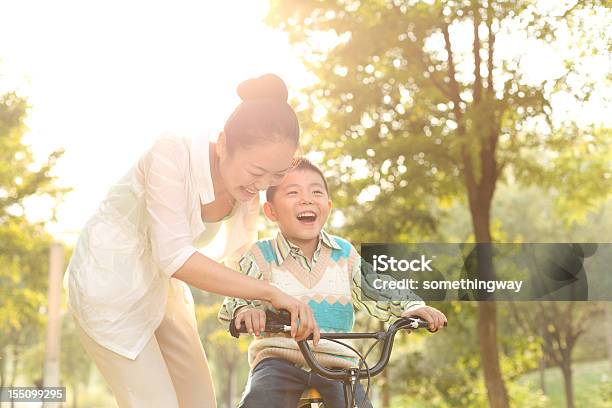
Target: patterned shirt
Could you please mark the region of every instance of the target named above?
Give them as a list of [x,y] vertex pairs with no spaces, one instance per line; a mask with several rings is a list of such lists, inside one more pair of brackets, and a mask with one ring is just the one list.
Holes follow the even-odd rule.
[[[351,332],[354,321],[354,308],[366,310],[371,316],[384,321],[390,320],[391,316],[399,317],[404,311],[423,306],[423,302],[414,294],[405,301],[377,301],[366,297],[362,291],[361,268],[361,258],[353,246],[344,239],[331,236],[322,230],[312,259],[308,259],[300,248],[290,242],[279,232],[275,239],[258,241],[239,262],[241,272],[256,278],[269,280],[291,295],[307,302],[312,309],[318,324],[323,332]],[[292,340],[266,336],[261,336],[249,347],[249,361],[253,367],[264,358],[281,357],[303,366],[301,354]],[[319,359],[324,365],[326,360],[329,366],[353,365],[354,361],[352,354],[346,354],[334,344],[326,344],[322,341],[318,348]],[[243,307],[267,308],[261,302],[227,297],[219,312],[219,320],[227,322],[235,315],[237,310]]]

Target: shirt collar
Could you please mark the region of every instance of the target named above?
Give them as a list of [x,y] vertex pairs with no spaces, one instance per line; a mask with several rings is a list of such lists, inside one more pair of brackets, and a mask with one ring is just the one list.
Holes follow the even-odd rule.
[[200,200],[201,204],[207,204],[215,200],[213,183],[211,173],[209,155],[209,142],[208,138],[204,136],[200,136],[191,140],[190,151],[190,160],[191,172],[194,177],[195,184]]
[[[296,253],[303,254],[300,248],[296,245],[295,245],[285,238],[281,231],[278,231],[276,239],[276,256],[278,265],[282,264],[288,255],[293,251]],[[339,245],[336,242],[325,230],[321,230],[319,237],[319,241],[317,245],[317,250],[319,249],[321,244],[322,244],[332,249],[336,249],[337,250],[341,249]]]

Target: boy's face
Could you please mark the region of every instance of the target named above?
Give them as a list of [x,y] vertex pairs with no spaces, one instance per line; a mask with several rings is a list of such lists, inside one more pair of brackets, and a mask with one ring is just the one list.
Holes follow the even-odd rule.
[[299,169],[289,173],[278,187],[271,201],[264,204],[264,212],[269,219],[277,223],[284,236],[295,244],[313,239],[317,239],[329,215],[332,204],[327,193],[321,176],[314,171],[306,169]]

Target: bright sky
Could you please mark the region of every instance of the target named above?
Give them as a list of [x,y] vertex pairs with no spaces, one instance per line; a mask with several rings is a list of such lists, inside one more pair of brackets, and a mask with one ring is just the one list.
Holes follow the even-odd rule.
[[[267,0],[181,2],[119,1],[90,2],[65,0],[48,2],[21,1],[0,1],[0,92],[15,90],[27,97],[32,108],[27,123],[30,129],[26,142],[32,145],[39,161],[54,149],[62,147],[67,151],[55,169],[61,184],[75,187],[58,211],[58,225],[50,225],[50,230],[61,239],[71,242],[85,222],[93,213],[109,187],[131,167],[157,136],[167,130],[185,132],[192,135],[205,134],[216,137],[225,120],[239,101],[234,89],[241,80],[268,72],[276,72],[294,89],[304,86],[310,78],[292,51],[284,34],[265,25],[262,21],[268,10]],[[28,213],[34,218],[48,216],[45,203],[31,203]]]
[[[181,1],[115,1],[91,2],[72,0],[41,1],[21,0],[0,0],[0,87],[0,93],[13,90],[26,97],[32,107],[27,123],[30,129],[26,141],[32,146],[39,162],[55,149],[63,148],[67,151],[55,170],[61,185],[75,187],[58,210],[58,224],[50,224],[49,229],[58,239],[73,242],[84,223],[91,216],[111,185],[128,170],[154,139],[167,130],[215,138],[239,100],[235,93],[235,86],[244,79],[273,71],[285,79],[293,93],[313,80],[289,45],[285,34],[266,26],[262,20],[268,9],[267,0]],[[521,62],[536,81],[545,78],[563,63],[561,55],[572,51],[567,49],[543,49],[537,45],[506,38],[500,34],[496,47],[506,55],[528,52]],[[605,113],[605,106],[589,107],[577,112],[571,101],[564,104],[571,115],[590,123],[600,121],[610,123],[610,115]],[[584,72],[595,77],[604,77],[611,69],[609,56],[594,55],[586,64]],[[470,53],[471,27],[454,27],[465,41],[453,46],[456,52]],[[28,215],[35,219],[49,216],[48,204],[39,200],[30,204]],[[606,19],[593,22],[593,30],[606,30]],[[610,95],[609,85],[597,90]],[[558,111],[567,116],[561,100]],[[559,4],[547,0],[539,4]]]

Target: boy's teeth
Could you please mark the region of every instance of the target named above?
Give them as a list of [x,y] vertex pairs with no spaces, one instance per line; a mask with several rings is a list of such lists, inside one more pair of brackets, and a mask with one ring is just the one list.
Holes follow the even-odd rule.
[[315,213],[311,211],[306,211],[304,212],[298,213],[297,218],[300,220],[314,221],[316,218],[317,217]]

